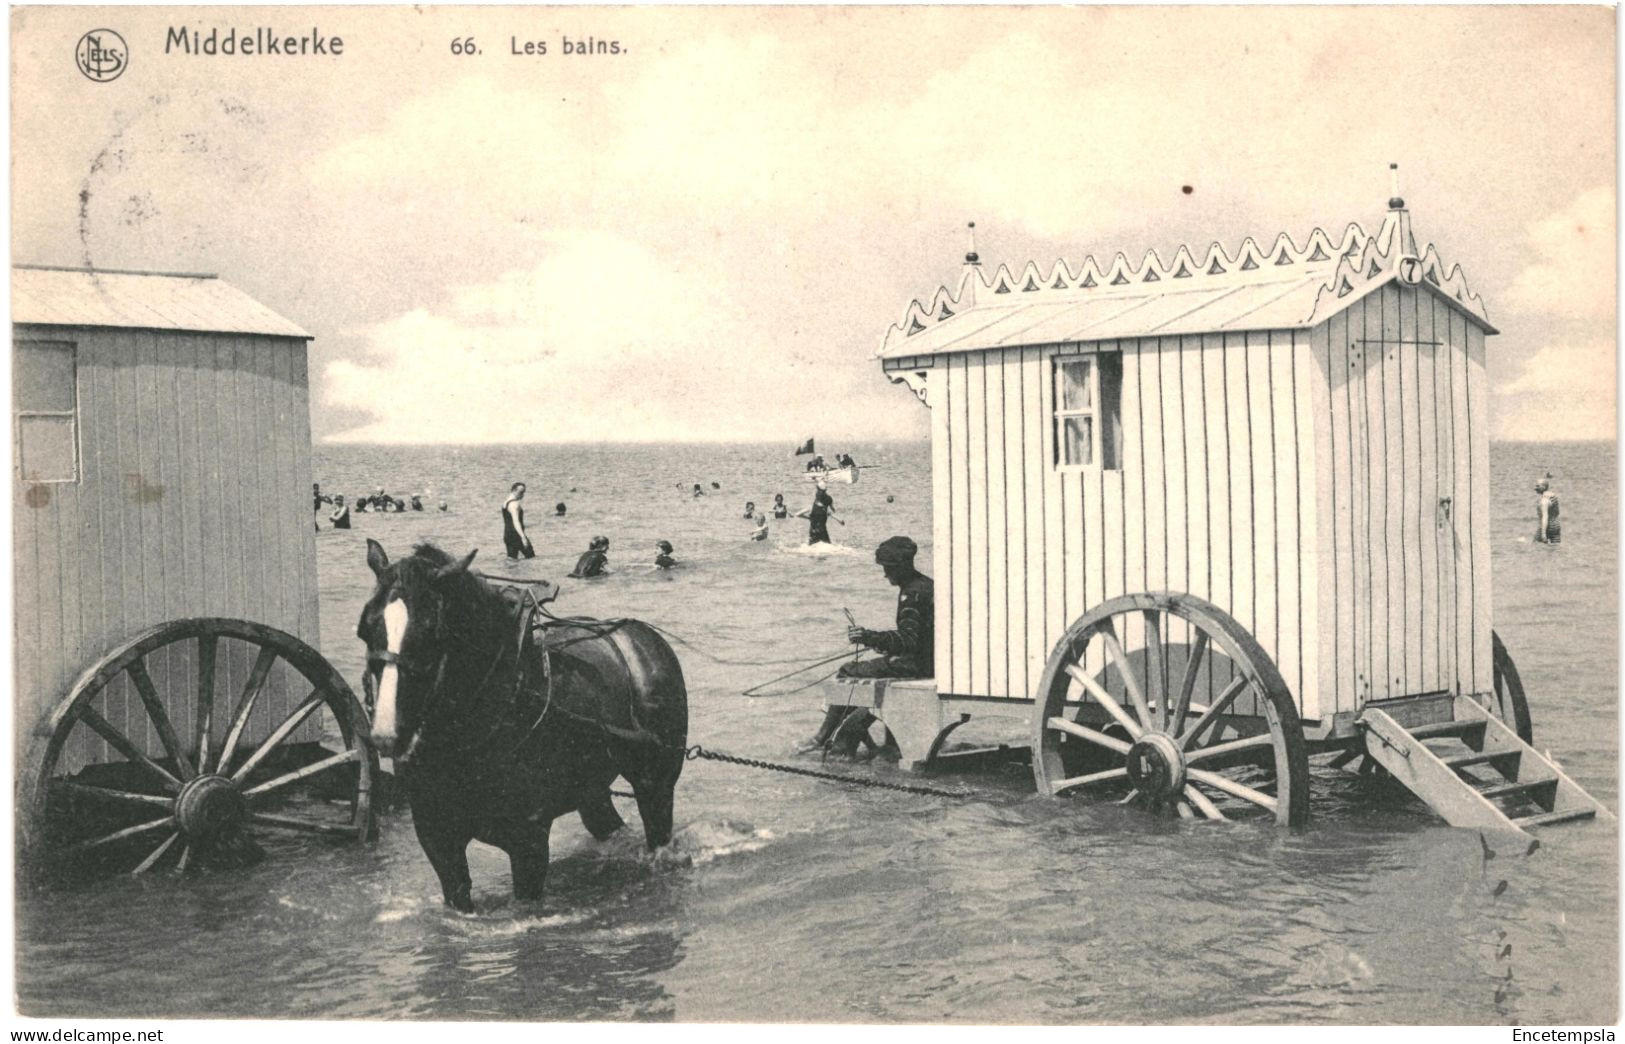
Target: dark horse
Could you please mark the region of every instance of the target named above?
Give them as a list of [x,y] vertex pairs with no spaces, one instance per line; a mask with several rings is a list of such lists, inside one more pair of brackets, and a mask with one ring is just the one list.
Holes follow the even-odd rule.
[[407,792],[419,841],[441,881],[446,903],[464,912],[473,910],[466,846],[476,838],[509,854],[515,898],[541,900],[548,865],[551,822],[575,810],[592,836],[601,840],[625,825],[611,802],[610,783],[624,776],[634,791],[649,847],[658,848],[671,840],[675,785],[683,767],[687,725],[686,689],[679,662],[668,643],[648,625],[632,620],[566,619],[532,632],[524,606],[468,571],[475,551],[458,561],[433,545],[418,545],[410,556],[392,564],[380,544],[368,539],[368,560],[378,584],[362,612],[357,632],[368,648],[367,688],[373,700],[372,740],[381,755],[393,757]]

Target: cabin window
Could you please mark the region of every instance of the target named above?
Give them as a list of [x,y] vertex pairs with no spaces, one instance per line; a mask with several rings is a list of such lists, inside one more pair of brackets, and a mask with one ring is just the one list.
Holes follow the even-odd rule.
[[72,343],[50,342],[19,342],[15,343],[13,383],[17,466],[22,479],[31,482],[75,482],[79,479],[78,458],[76,348]]
[[1121,388],[1121,356],[1117,353],[1100,353],[1085,356],[1059,357],[1054,360],[1054,408],[1057,467],[1099,466],[1111,470],[1120,468],[1121,423],[1120,410]]

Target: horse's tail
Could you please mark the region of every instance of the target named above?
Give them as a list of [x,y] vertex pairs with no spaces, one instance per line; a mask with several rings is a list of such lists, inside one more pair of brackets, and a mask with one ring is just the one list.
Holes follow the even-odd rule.
[[632,685],[636,719],[639,725],[655,734],[663,743],[678,747],[686,747],[688,724],[687,689],[680,661],[671,645],[658,631],[642,621],[629,620],[610,637],[625,660]]
[[630,619],[615,620],[565,619],[548,624],[545,642],[553,669],[550,703],[574,718],[597,722],[611,758],[601,797],[602,806],[611,812],[600,824],[612,827],[619,819],[610,808],[608,783],[618,774],[631,783],[650,848],[666,845],[672,838],[675,787],[685,765],[688,718],[686,685],[677,656],[664,637],[649,625]]

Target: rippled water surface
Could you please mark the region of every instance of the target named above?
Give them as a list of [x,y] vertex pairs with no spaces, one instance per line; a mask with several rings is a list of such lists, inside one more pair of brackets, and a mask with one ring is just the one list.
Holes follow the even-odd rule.
[[[1532,856],[1510,849],[1486,858],[1477,834],[1447,828],[1393,787],[1316,767],[1312,827],[1298,834],[1238,825],[1154,821],[1133,810],[1034,799],[1025,771],[953,777],[983,798],[966,802],[862,790],[701,761],[689,764],[678,791],[676,853],[651,860],[633,829],[601,846],[572,818],[556,824],[548,899],[539,911],[512,904],[504,855],[472,847],[477,916],[448,914],[403,810],[386,815],[381,842],[371,848],[292,840],[251,870],[145,878],[26,898],[18,912],[18,999],[33,1014],[813,1021],[1612,1023],[1617,1008],[1616,837],[1612,828],[1554,828]],[[499,507],[509,481],[528,480],[532,529],[543,564],[562,575],[594,533],[610,536],[613,576],[567,587],[560,606],[572,612],[645,617],[726,660],[777,660],[839,651],[846,605],[862,620],[883,625],[894,602],[868,551],[898,531],[929,543],[929,448],[916,444],[852,447],[859,460],[883,465],[853,487],[836,486],[838,546],[814,555],[801,546],[804,522],[776,523],[768,544],[749,544],[742,503],[809,499],[782,447],[318,448],[316,476],[328,491],[426,490],[453,512],[357,517],[355,530],[318,535],[323,653],[353,680],[362,664],[353,624],[370,584],[363,541],[373,535],[395,555],[424,538],[501,555]],[[1610,807],[1617,807],[1615,462],[1613,446],[1498,444],[1491,450],[1496,621],[1531,691],[1537,743]],[[693,740],[730,752],[779,757],[814,728],[820,712],[798,697],[746,699],[738,693],[786,668],[724,665],[680,648],[690,689]],[[1557,549],[1532,544],[1532,479],[1549,469],[1563,495],[1564,543]],[[684,567],[666,575],[649,567],[659,538],[672,540]],[[1019,741],[1023,725],[989,720],[979,734]],[[697,481],[711,493],[695,500],[674,488]]]

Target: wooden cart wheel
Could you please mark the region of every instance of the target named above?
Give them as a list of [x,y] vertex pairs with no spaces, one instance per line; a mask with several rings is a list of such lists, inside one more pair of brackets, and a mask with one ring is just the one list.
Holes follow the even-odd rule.
[[[377,834],[371,798],[379,761],[368,741],[365,712],[342,677],[311,646],[278,629],[233,619],[200,618],[165,622],[126,640],[85,671],[43,724],[21,782],[19,819],[30,864],[48,874],[123,871],[139,874],[160,866],[186,866],[257,854],[256,834],[293,832],[371,841]],[[300,703],[256,743],[242,741],[258,699],[280,661],[292,695],[309,686]],[[291,764],[287,740],[319,707],[328,710],[342,739],[341,751],[305,764]],[[58,768],[69,743],[99,739],[125,759],[119,778],[110,782],[107,773],[83,772],[70,779]],[[216,674],[228,642],[247,643],[254,662],[230,706],[216,706]],[[148,663],[167,650],[189,655],[196,674],[180,692],[162,692]],[[292,811],[277,807],[302,780],[308,788],[320,772],[324,784],[342,783],[337,798]],[[164,755],[148,757],[139,726],[158,739]],[[184,739],[175,729],[173,714],[191,724]],[[129,722],[127,735],[114,721]]]
[[1049,658],[1037,692],[1033,766],[1039,793],[1052,796],[1074,792],[1098,797],[1115,796],[1188,818],[1270,818],[1292,827],[1307,823],[1309,804],[1307,748],[1294,701],[1277,668],[1254,639],[1223,610],[1194,596],[1162,592],[1114,598],[1086,614],[1067,631]]
[[1524,689],[1515,664],[1498,634],[1492,630],[1493,673],[1493,694],[1488,709],[1513,729],[1523,742],[1532,745],[1532,722]]

